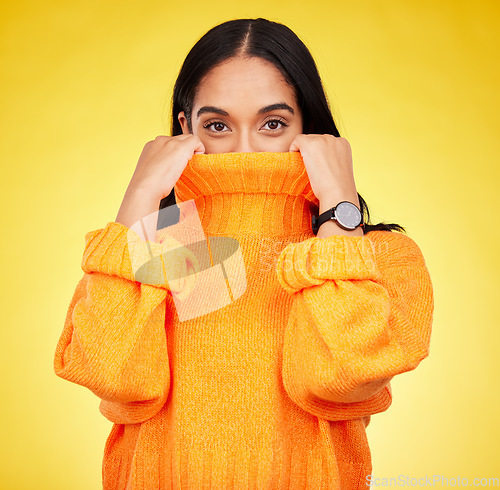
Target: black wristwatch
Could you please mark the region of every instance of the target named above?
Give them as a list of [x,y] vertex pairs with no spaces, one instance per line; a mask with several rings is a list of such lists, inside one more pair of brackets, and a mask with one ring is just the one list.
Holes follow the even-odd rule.
[[348,201],[340,202],[334,207],[324,212],[318,216],[312,214],[312,230],[316,235],[319,229],[322,224],[330,219],[334,220],[342,228],[348,230],[353,230],[360,226],[364,226],[362,222],[362,215],[360,209],[354,204]]

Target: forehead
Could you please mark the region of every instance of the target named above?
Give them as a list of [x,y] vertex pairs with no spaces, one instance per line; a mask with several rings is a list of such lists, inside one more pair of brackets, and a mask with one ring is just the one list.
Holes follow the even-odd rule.
[[262,106],[280,101],[284,101],[292,105],[297,103],[294,89],[286,81],[279,69],[271,63],[259,58],[233,58],[211,69],[201,80],[197,88],[194,101],[194,106],[209,105],[216,105],[220,107],[236,104],[240,106],[258,105]]

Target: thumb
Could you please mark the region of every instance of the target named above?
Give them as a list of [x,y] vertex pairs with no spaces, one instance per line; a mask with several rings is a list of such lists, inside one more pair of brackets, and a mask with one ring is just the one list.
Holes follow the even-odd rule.
[[300,149],[296,142],[296,140],[294,139],[291,144],[289,148],[289,151],[292,152],[296,151],[300,151]]
[[202,154],[206,151],[204,146],[202,142],[200,140],[199,142],[196,146],[194,150],[194,154]]

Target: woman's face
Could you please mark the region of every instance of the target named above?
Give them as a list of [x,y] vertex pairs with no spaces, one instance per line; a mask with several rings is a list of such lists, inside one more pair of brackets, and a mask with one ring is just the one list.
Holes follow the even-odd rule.
[[[213,68],[200,82],[196,91],[191,118],[193,134],[199,137],[205,148],[205,153],[256,152],[287,152],[296,135],[302,133],[303,124],[301,111],[298,106],[293,88],[286,82],[281,73],[273,64],[257,57],[247,58],[235,57]],[[190,133],[184,112],[180,112],[178,116],[184,135]]]

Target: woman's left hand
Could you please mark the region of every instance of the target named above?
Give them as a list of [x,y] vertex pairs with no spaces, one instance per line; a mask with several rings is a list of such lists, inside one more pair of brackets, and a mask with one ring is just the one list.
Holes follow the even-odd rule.
[[289,151],[299,151],[303,159],[312,189],[320,203],[320,208],[327,209],[334,206],[341,201],[349,201],[360,207],[354,179],[351,147],[347,139],[327,134],[298,134],[290,145]]

